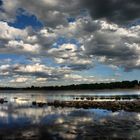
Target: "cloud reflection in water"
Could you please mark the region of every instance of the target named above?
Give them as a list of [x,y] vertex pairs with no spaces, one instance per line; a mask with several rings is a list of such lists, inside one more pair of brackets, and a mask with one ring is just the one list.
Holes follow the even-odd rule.
[[[118,137],[125,138],[139,138],[140,136],[140,113],[132,112],[119,111],[115,112],[99,109],[86,109],[64,108],[57,108],[48,106],[40,107],[35,107],[31,105],[32,100],[18,100],[21,102],[17,102],[17,100],[12,100],[13,96],[9,98],[8,103],[2,104],[0,106],[0,129],[7,128],[23,128],[27,127],[26,131],[21,131],[24,136],[32,135],[34,134],[40,136],[47,135],[51,137],[53,137],[72,140],[73,139],[87,139],[90,137],[109,137],[114,138]],[[22,97],[25,99],[28,97]]]

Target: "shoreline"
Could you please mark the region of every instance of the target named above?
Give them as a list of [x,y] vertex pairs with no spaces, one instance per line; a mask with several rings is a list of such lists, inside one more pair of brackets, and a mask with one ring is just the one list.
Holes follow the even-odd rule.
[[22,89],[18,88],[20,89],[16,88],[18,89],[0,89],[0,91],[27,91],[25,92],[30,91],[93,91],[97,92],[100,91],[98,92],[103,91],[140,91],[140,88],[121,88],[107,89]]
[[33,85],[25,87],[23,86],[18,87],[14,86],[14,87],[9,86],[11,87],[5,86],[4,87],[2,86],[1,85],[0,90],[96,90],[113,89],[140,89],[140,81],[136,80],[132,80],[134,81],[122,81],[108,82],[104,82],[88,83],[84,83],[63,85],[52,85],[48,86],[50,85],[40,86],[35,86]]

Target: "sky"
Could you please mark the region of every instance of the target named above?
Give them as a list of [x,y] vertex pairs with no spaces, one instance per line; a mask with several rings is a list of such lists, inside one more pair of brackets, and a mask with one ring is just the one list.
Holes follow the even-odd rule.
[[126,80],[140,80],[140,0],[0,0],[0,86],[22,87],[33,86],[43,86],[64,85],[101,82],[110,82]]

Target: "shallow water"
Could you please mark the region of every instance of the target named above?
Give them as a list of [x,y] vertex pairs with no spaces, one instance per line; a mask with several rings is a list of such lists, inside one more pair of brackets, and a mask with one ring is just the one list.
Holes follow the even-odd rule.
[[[41,108],[32,106],[32,101],[38,100],[40,101],[57,100],[55,99],[68,100],[72,100],[76,96],[99,96],[99,94],[103,96],[110,96],[115,95],[113,96],[120,95],[118,96],[124,95],[131,96],[136,95],[140,95],[140,91],[129,91],[124,91],[95,91],[53,91],[11,91],[4,91],[6,92],[1,91],[0,98],[5,98],[8,102],[0,105],[0,129],[13,129],[17,130],[23,128],[29,128],[35,126],[31,129],[26,129],[22,135],[28,136],[33,135],[36,137],[41,134],[43,135],[47,133],[50,137],[58,139],[58,138],[63,139],[86,139],[102,137],[109,138],[113,138],[138,139],[140,138],[140,113],[133,112],[119,111],[115,112],[99,109],[87,109],[65,108],[58,108],[47,106]],[[35,128],[39,128],[37,132]]]

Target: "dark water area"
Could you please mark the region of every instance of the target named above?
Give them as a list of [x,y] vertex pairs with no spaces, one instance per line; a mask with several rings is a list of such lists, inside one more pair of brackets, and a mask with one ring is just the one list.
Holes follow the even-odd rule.
[[0,91],[0,99],[3,99],[8,102],[0,103],[0,139],[33,139],[31,140],[37,139],[60,140],[74,140],[103,139],[123,139],[140,140],[140,113],[134,112],[129,112],[121,110],[114,112],[103,109],[84,109],[80,108],[78,109],[74,108],[60,107],[57,108],[53,106],[48,106],[46,105],[42,107],[34,106],[32,104],[33,101],[38,101],[47,102],[55,100],[63,100],[67,101],[72,100],[76,97],[93,97],[97,96],[109,97],[117,96],[124,97],[124,96],[131,97],[131,100],[137,100],[140,95],[140,90],[126,90],[122,91]]

